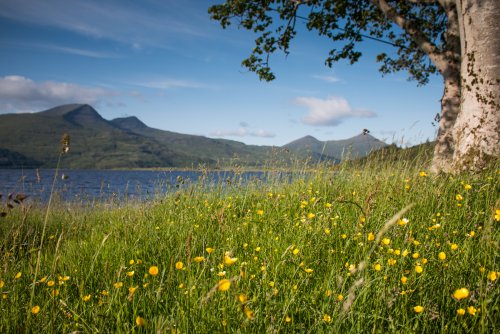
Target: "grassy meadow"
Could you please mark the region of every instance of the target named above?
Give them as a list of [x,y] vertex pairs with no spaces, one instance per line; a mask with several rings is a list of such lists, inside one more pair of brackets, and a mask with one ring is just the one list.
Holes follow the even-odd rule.
[[119,206],[102,203],[94,207],[54,202],[50,208],[2,199],[2,208],[9,202],[12,206],[0,220],[1,251],[0,294],[0,333],[363,333],[495,333],[500,331],[500,200],[500,164],[480,174],[464,174],[459,176],[431,175],[419,157],[405,160],[366,160],[361,164],[346,163],[335,167],[316,165],[295,171],[292,183],[271,178],[269,182],[256,181],[244,185],[238,177],[209,189],[196,183],[181,185],[176,192],[146,203],[128,203]]

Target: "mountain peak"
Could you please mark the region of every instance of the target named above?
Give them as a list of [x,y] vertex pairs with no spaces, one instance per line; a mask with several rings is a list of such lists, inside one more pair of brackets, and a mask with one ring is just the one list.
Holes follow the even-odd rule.
[[62,117],[66,121],[75,125],[80,126],[87,126],[94,125],[98,123],[106,122],[96,110],[91,106],[87,104],[66,104],[68,105],[63,105],[47,110],[40,112],[41,115],[52,117]]
[[110,121],[113,125],[121,129],[128,130],[134,130],[141,129],[149,127],[141,121],[136,117],[134,116],[129,116],[131,117],[127,117],[117,118]]
[[39,113],[48,116],[62,116],[79,109],[81,108],[88,107],[92,108],[90,105],[86,104],[68,104],[59,106],[43,111]]

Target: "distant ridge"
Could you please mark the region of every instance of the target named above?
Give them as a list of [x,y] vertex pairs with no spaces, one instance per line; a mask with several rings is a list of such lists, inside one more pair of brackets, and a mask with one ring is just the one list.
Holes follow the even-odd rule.
[[365,156],[372,152],[387,146],[387,144],[368,134],[359,134],[359,135],[343,140],[321,141],[311,136],[307,136],[291,142],[282,147],[304,154],[312,153],[340,160],[364,157]]
[[30,114],[8,114],[0,115],[0,168],[9,166],[28,165],[45,168],[52,168],[56,166],[60,148],[60,139],[65,132],[70,135],[70,152],[63,157],[64,168],[133,168],[176,167],[193,168],[203,165],[214,167],[229,166],[233,164],[250,167],[269,166],[269,161],[279,161],[286,164],[300,160],[337,162],[346,157],[345,152],[350,152],[352,157],[363,157],[371,151],[387,145],[370,135],[361,135],[341,141],[320,141],[309,135],[281,147],[248,145],[233,140],[215,139],[200,136],[183,134],[151,128],[134,116],[118,118],[109,121],[105,119],[89,104],[69,104]]

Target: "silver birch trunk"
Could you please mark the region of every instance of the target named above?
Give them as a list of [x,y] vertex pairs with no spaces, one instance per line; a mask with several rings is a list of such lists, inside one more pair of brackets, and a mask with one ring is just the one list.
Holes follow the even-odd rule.
[[453,130],[460,110],[460,79],[459,70],[456,70],[454,74],[444,78],[444,92],[441,101],[441,111],[439,123],[439,128],[437,136],[431,168],[431,171],[435,173],[442,172],[448,173],[454,171],[452,170],[454,151],[455,151],[454,146]]
[[460,78],[461,52],[462,46],[461,44],[460,31],[461,24],[456,5],[456,0],[441,0],[440,4],[446,12],[448,19],[447,31],[445,35],[447,43],[448,49],[443,53],[441,58],[433,60],[443,77],[444,81],[444,92],[441,101],[441,110],[439,126],[431,169],[432,172],[443,172],[447,173],[452,172],[453,160],[455,147],[453,135],[453,130],[460,110],[461,98],[461,82]]
[[454,149],[452,168],[454,172],[460,172],[466,170],[478,171],[487,166],[489,162],[500,158],[500,16],[500,0],[460,0],[457,7],[460,18],[460,35],[462,43],[461,58],[461,107],[453,129]]

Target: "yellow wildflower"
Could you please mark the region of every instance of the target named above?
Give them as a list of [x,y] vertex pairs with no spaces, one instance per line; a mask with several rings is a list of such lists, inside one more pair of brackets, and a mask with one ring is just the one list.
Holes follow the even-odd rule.
[[405,276],[401,277],[401,280],[402,284],[406,284],[408,279],[406,278],[408,277]]
[[487,274],[489,275],[487,276],[490,281],[495,281],[497,278],[497,273],[495,271],[491,271]]
[[382,268],[382,266],[378,263],[374,265],[374,270],[376,271],[380,271]]
[[384,245],[389,245],[391,242],[392,241],[388,238],[384,238],[383,237],[382,242]]
[[214,251],[214,248],[208,247],[207,246],[206,251],[209,255],[210,254]]
[[420,273],[419,274],[423,272],[423,267],[420,266],[420,265],[416,265],[418,266],[415,266],[415,269],[416,273]]
[[116,282],[112,285],[114,285],[114,287],[118,289],[123,287],[123,282]]
[[458,300],[464,299],[468,297],[469,295],[469,290],[466,288],[459,288],[461,289],[457,289],[453,294],[453,297]]
[[53,280],[49,280],[47,283],[47,286],[51,287],[55,285],[55,282]]
[[238,258],[232,257],[231,257],[229,252],[226,252],[224,256],[224,264],[227,265],[231,265],[237,262]]
[[179,261],[175,263],[175,268],[178,270],[180,270],[184,268],[184,266],[182,262]]
[[21,272],[18,272],[15,276],[14,278],[17,279],[21,278],[22,274]]
[[157,275],[159,271],[157,266],[151,266],[149,269],[149,274],[153,276],[156,276]]
[[252,319],[254,318],[254,313],[249,308],[245,307],[244,306],[243,311],[247,317],[247,318]]
[[227,279],[223,279],[218,282],[218,290],[221,291],[225,291],[229,290],[229,289],[231,285],[231,281]]
[[36,305],[31,309],[32,314],[36,314],[35,315],[39,313],[40,309],[40,306]]
[[477,310],[474,306],[469,306],[468,308],[467,306],[467,311],[470,315],[474,316],[476,314]]
[[344,296],[342,294],[338,294],[337,296],[337,300],[339,301],[343,301],[344,300]]
[[415,313],[422,313],[424,311],[424,307],[419,305],[418,305],[413,308]]
[[404,226],[408,224],[409,220],[408,218],[403,218],[399,220],[398,223],[399,226]]
[[296,248],[291,252],[295,255],[297,255],[299,253],[299,249]]
[[439,259],[443,261],[446,259],[446,254],[444,252],[440,252],[438,255]]
[[495,209],[495,213],[494,217],[496,221],[500,221],[500,209]]
[[465,309],[461,308],[459,308],[459,310],[458,308],[456,312],[457,314],[458,315],[463,316],[465,313],[466,312]]
[[263,215],[264,213],[265,212],[261,209],[260,209],[258,210],[257,211],[257,215]]
[[137,326],[140,327],[141,327],[145,326],[146,322],[145,319],[139,316],[137,316],[135,321]]
[[373,241],[375,239],[375,235],[371,232],[369,233],[368,234],[368,238],[367,236],[368,241]]
[[193,260],[198,263],[202,262],[206,259],[202,256],[198,256],[193,259]]
[[136,271],[129,271],[129,273],[128,271],[126,275],[129,277],[130,277],[134,276],[135,272]]
[[0,289],[4,287],[5,286],[5,282],[2,280],[0,280]]
[[329,323],[331,322],[331,316],[326,314],[324,314],[323,319],[324,322]]
[[244,294],[239,294],[238,297],[238,301],[241,303],[245,303],[248,299],[246,295]]
[[88,302],[91,298],[91,297],[90,293],[89,295],[86,295],[82,297],[82,299],[84,302]]
[[420,177],[426,177],[429,175],[424,171],[420,171],[419,174]]

